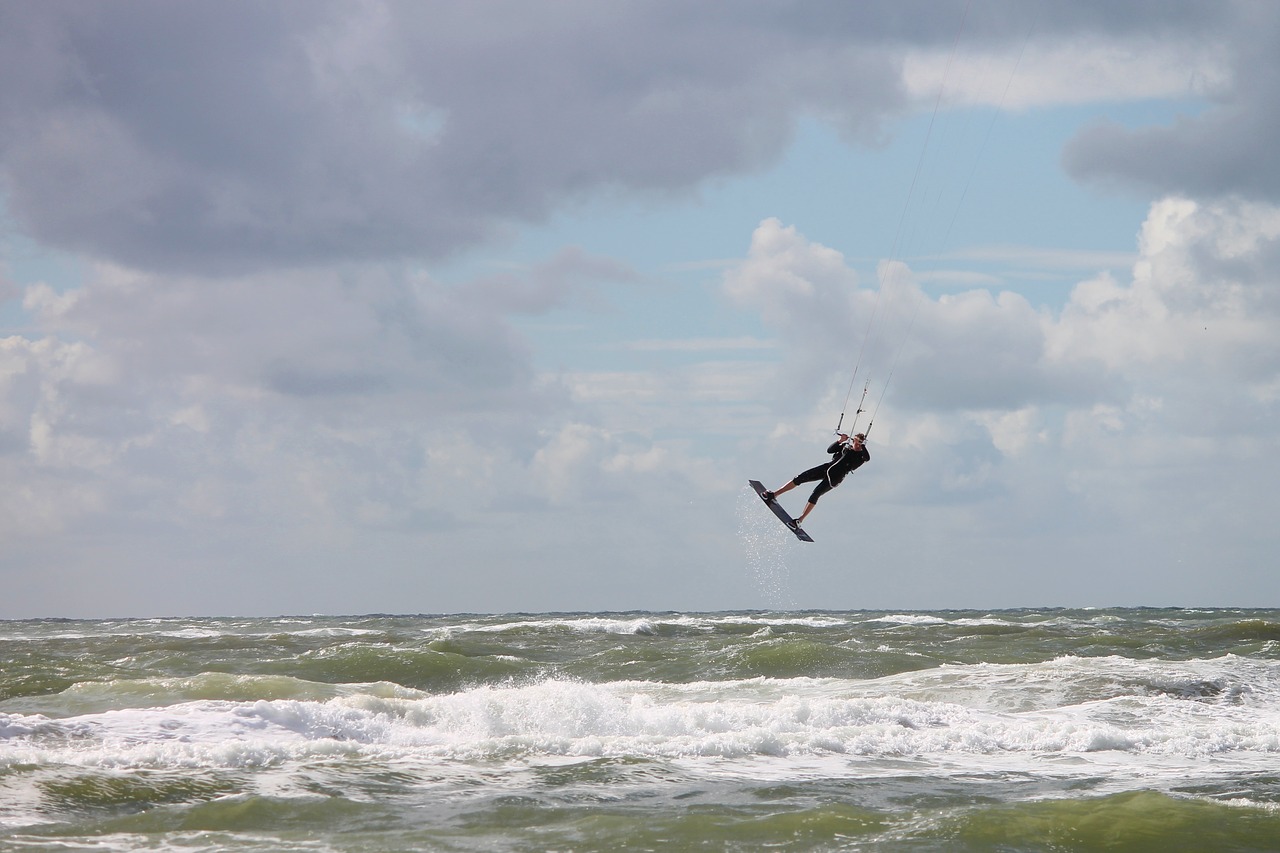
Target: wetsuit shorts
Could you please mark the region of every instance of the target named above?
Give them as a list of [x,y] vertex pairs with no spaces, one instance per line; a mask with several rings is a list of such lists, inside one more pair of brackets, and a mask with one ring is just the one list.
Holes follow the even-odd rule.
[[834,487],[828,476],[828,470],[833,463],[825,463],[809,469],[793,477],[793,482],[797,484],[818,481],[817,485],[809,498],[808,502],[816,504],[820,498]]

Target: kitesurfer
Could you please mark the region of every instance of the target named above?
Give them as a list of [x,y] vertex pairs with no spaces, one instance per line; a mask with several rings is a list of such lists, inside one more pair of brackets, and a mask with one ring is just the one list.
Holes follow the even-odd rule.
[[831,461],[806,470],[775,491],[767,491],[760,496],[767,502],[791,490],[801,483],[818,482],[802,513],[794,522],[798,529],[823,495],[840,484],[846,475],[871,459],[865,444],[865,434],[859,433],[852,436],[840,433],[837,440],[826,449],[834,457]]

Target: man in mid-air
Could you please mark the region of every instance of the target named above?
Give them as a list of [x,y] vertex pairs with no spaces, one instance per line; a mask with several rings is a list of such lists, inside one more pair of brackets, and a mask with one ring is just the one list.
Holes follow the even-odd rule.
[[795,488],[798,484],[817,481],[818,485],[814,489],[802,513],[794,522],[794,527],[798,529],[813,509],[822,495],[839,485],[846,475],[871,459],[865,444],[865,434],[859,433],[851,437],[840,432],[837,440],[828,447],[827,452],[833,456],[832,461],[811,468],[798,475],[777,490],[764,492],[761,497],[767,502]]

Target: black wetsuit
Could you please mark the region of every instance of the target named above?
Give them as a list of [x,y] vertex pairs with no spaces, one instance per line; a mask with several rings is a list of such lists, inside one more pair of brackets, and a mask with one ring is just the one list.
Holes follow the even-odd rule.
[[871,456],[865,445],[856,450],[850,445],[838,441],[831,444],[826,451],[834,457],[832,461],[809,469],[793,478],[795,484],[819,481],[809,499],[809,503],[816,503],[822,495],[839,485],[846,475],[869,460]]

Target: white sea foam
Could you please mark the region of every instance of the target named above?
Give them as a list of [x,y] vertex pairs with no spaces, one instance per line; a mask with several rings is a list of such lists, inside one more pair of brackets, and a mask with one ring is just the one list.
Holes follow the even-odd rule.
[[298,637],[316,637],[325,638],[371,636],[381,636],[386,632],[379,629],[368,629],[334,626],[298,630],[278,631],[260,636],[271,636],[283,633]]
[[797,627],[820,628],[840,627],[854,624],[852,620],[842,618],[826,616],[789,616],[775,617],[751,615],[727,616],[710,621],[715,625],[734,625],[739,624],[768,626],[773,627]]
[[[516,686],[485,686],[446,695],[397,696],[382,692],[356,692],[323,700],[197,701],[168,707],[122,709],[55,721],[38,715],[0,715],[0,767],[21,764],[64,764],[123,768],[256,767],[342,755],[439,764],[609,757],[756,762],[763,757],[803,763],[839,758],[849,773],[871,761],[908,758],[942,766],[970,760],[1016,767],[1075,757],[1080,772],[1097,772],[1099,766],[1172,767],[1187,773],[1212,756],[1219,767],[1225,762],[1274,764],[1280,749],[1280,674],[1276,665],[1233,659],[1179,663],[1067,659],[1036,665],[951,667],[869,681],[800,678],[666,684],[647,682],[584,683],[559,680]],[[1250,683],[1248,690],[1213,692],[1235,682]],[[1207,685],[1209,695],[1196,696],[1197,685]]]
[[569,616],[550,618],[513,617],[509,620],[489,624],[471,623],[438,629],[452,637],[465,633],[503,633],[525,629],[563,629],[583,634],[651,635],[665,628],[673,628],[691,631],[711,632],[721,628],[737,626],[756,626],[829,628],[855,624],[852,619],[824,615],[768,616],[753,614],[681,615],[677,614],[650,614],[643,616]]
[[657,625],[666,624],[696,626],[698,621],[692,619],[674,618],[667,619],[649,616],[637,617],[568,616],[552,618],[513,618],[509,621],[487,624],[476,623],[453,626],[447,629],[450,636],[468,632],[483,633],[504,633],[516,630],[531,629],[563,629],[583,634],[651,635],[657,632]]
[[936,616],[924,614],[891,614],[872,618],[866,621],[873,622],[881,622],[898,625],[923,625],[946,624],[948,620]]

